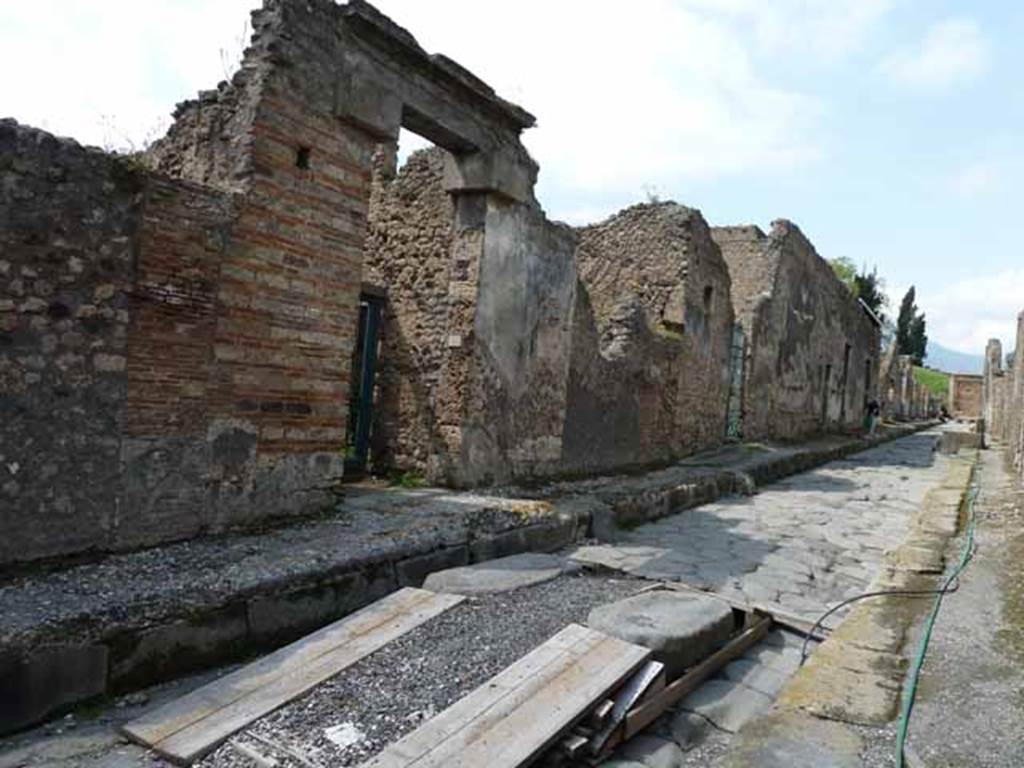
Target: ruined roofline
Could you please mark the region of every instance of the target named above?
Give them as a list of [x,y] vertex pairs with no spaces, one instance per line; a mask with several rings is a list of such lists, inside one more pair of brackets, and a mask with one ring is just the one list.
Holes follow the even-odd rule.
[[754,242],[767,239],[767,236],[761,228],[755,224],[744,224],[740,225],[735,225],[713,226],[711,230],[716,240],[720,240],[723,242]]
[[31,136],[38,144],[47,141],[53,141],[67,149],[81,152],[86,155],[98,158],[103,157],[113,160],[125,158],[129,156],[115,151],[110,151],[95,145],[84,144],[73,137],[55,134],[45,129],[23,123],[13,117],[0,118],[0,131],[10,132],[12,136],[17,135],[24,137]]
[[689,221],[694,214],[703,218],[699,210],[673,201],[672,200],[647,203],[635,203],[617,211],[596,222],[571,227],[577,231],[589,231],[611,226],[628,219],[656,214],[666,214],[672,217],[678,216],[682,221]]
[[[817,250],[814,244],[802,231],[799,226],[792,221],[784,218],[773,220],[770,241],[784,252],[783,242],[793,239],[808,250],[814,262],[823,273],[828,275],[836,289],[841,291],[841,295],[849,298],[851,305],[863,310],[867,308],[861,300],[853,295],[847,287],[839,278],[830,264]],[[879,318],[873,313],[865,313],[870,321],[881,326]]]
[[[330,0],[314,0],[331,7],[340,17],[346,19],[369,39],[388,48],[391,52],[413,64],[425,68],[433,78],[469,96],[520,131],[536,126],[536,118],[525,109],[497,95],[493,88],[462,65],[442,54],[429,54],[418,42],[410,32],[396,23],[365,0],[351,0],[347,4],[339,5]],[[264,0],[268,2],[305,3],[309,0]]]

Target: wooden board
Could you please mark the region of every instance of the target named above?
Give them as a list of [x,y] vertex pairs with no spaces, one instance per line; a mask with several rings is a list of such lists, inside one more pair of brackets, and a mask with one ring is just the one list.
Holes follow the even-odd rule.
[[768,616],[759,616],[744,631],[725,646],[692,668],[682,676],[667,686],[661,691],[628,713],[623,739],[628,740],[648,726],[670,707],[695,690],[706,680],[731,661],[739,657],[768,634],[774,621]]
[[539,754],[649,658],[651,651],[575,624],[568,627],[412,733],[385,749],[375,758],[363,764],[363,768],[517,768]]
[[125,735],[177,763],[189,765],[248,724],[297,697],[405,633],[461,602],[463,597],[410,588],[405,588],[259,660],[148,713],[123,727]]
[[628,714],[652,688],[663,689],[665,685],[664,664],[654,661],[647,661],[615,694],[612,712],[604,727],[598,731],[590,741],[590,750],[592,755],[600,754],[614,737],[624,723]]

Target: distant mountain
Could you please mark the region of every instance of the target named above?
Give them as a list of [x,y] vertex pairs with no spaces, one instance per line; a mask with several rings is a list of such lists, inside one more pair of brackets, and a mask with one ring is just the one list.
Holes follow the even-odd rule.
[[925,360],[925,366],[952,373],[982,374],[984,369],[984,354],[970,354],[951,349],[929,340],[927,347],[927,352]]

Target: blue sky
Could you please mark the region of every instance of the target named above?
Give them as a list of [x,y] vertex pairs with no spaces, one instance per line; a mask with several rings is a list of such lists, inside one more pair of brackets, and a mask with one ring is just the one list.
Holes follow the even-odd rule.
[[[524,138],[542,166],[538,197],[552,217],[583,224],[653,194],[700,208],[711,223],[768,223],[779,216],[797,221],[825,257],[844,256],[879,267],[895,300],[913,282],[934,340],[964,351],[979,353],[989,335],[1010,341],[1017,312],[1024,308],[1024,256],[1016,228],[1019,179],[1024,178],[1024,4],[1002,0],[638,0],[627,5],[606,0],[525,0],[497,3],[463,0],[379,0],[378,7],[413,32],[424,46],[455,58],[538,116],[538,126]],[[253,0],[38,0],[0,8],[0,113],[90,143],[124,146],[161,132],[173,104],[223,79],[222,49],[232,58]]]

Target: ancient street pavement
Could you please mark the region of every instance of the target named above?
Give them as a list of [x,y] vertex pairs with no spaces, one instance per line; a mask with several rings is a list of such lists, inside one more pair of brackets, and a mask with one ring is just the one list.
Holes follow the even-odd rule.
[[885,552],[898,546],[926,491],[941,477],[944,458],[933,452],[935,433],[927,432],[898,440],[773,484],[750,497],[731,497],[624,532],[615,543],[582,547],[573,554],[576,560],[652,579],[679,581],[755,604],[775,605],[813,621],[831,604],[866,591],[882,563]]

